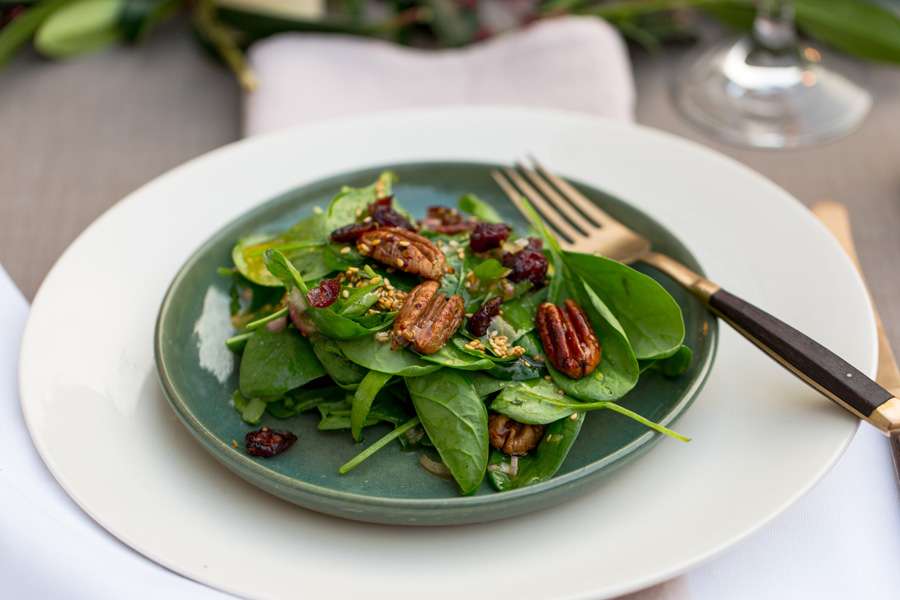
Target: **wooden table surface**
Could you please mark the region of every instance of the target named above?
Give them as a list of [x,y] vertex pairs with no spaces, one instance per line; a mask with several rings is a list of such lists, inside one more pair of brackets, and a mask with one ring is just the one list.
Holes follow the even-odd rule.
[[[72,240],[101,213],[132,190],[186,160],[240,137],[240,94],[229,73],[212,63],[186,32],[183,23],[169,24],[146,44],[136,48],[118,48],[70,62],[47,62],[25,53],[0,74],[0,262],[30,300],[54,261]],[[671,75],[676,72],[682,51],[669,51],[664,54],[636,56],[635,65],[638,93],[637,121],[704,143],[763,173],[807,204],[830,197],[849,205],[861,261],[893,344],[900,347],[900,277],[897,273],[900,252],[900,69],[853,63],[854,76],[871,90],[876,99],[873,111],[859,131],[837,142],[809,149],[786,151],[756,151],[719,144],[692,128],[674,111],[668,92]]]

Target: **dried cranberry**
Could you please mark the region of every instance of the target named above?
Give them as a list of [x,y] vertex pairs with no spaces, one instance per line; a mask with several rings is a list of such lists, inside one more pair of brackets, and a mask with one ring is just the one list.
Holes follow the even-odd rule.
[[432,206],[427,209],[426,218],[422,221],[423,226],[433,231],[450,235],[452,235],[472,230],[476,224],[473,220],[460,214],[456,209],[444,206]]
[[532,282],[535,287],[543,286],[548,267],[548,262],[544,255],[536,250],[526,249],[513,254],[509,253],[505,254],[502,258],[503,265],[511,269],[511,273],[507,276],[510,281],[517,282],[528,280]]
[[370,215],[374,213],[376,209],[381,208],[392,208],[393,196],[389,195],[377,199],[372,203],[368,207],[368,211]]
[[323,279],[318,286],[309,290],[307,294],[307,300],[313,307],[320,308],[328,307],[336,301],[340,292],[340,284],[339,279]]
[[475,228],[470,237],[470,246],[473,251],[478,252],[483,252],[500,247],[503,242],[509,237],[511,230],[509,226],[501,223],[479,223]]
[[543,248],[543,242],[541,239],[534,237],[530,237],[526,239],[528,242],[525,248],[527,250],[541,251]]
[[269,458],[277,455],[289,449],[297,440],[297,436],[289,431],[280,431],[272,430],[267,427],[262,427],[260,430],[248,432],[245,437],[245,445],[247,453],[252,456],[265,458]]
[[473,335],[477,337],[481,337],[485,335],[493,318],[499,314],[502,301],[498,296],[487,301],[468,319],[467,326],[468,331]]
[[330,235],[331,241],[338,243],[347,243],[354,242],[364,233],[376,229],[378,225],[373,221],[361,223],[356,223],[344,226],[334,230]]

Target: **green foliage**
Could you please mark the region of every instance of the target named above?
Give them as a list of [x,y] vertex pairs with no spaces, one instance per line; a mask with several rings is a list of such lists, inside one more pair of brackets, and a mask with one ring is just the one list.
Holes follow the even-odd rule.
[[263,327],[250,338],[243,353],[240,366],[240,391],[246,398],[257,398],[280,397],[288,392],[324,375],[324,370],[314,354],[310,343],[295,330],[291,328],[287,328],[280,332],[273,332]]

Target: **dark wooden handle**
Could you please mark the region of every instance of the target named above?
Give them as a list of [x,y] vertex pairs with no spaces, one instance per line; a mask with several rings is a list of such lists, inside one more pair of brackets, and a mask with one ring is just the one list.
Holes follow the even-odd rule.
[[739,332],[809,384],[833,400],[850,409],[862,418],[867,418],[879,407],[893,397],[890,393],[844,360],[820,344],[764,311],[720,288],[708,298],[709,307]]

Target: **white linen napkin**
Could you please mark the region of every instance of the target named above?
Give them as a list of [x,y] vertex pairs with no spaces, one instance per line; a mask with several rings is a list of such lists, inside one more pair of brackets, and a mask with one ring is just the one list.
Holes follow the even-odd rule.
[[427,51],[401,47],[385,41],[338,35],[282,34],[253,45],[248,57],[260,85],[245,98],[244,131],[249,136],[321,119],[377,111],[455,105],[512,105],[573,110],[624,120],[633,120],[634,86],[626,49],[619,34],[601,19],[568,17],[539,22],[527,28],[458,50]]
[[173,573],[146,559],[109,535],[78,508],[48,472],[32,444],[20,410],[17,374],[19,346],[28,311],[28,304],[0,265],[0,421],[0,587],[0,597],[82,600],[157,599],[213,599],[230,597]]

